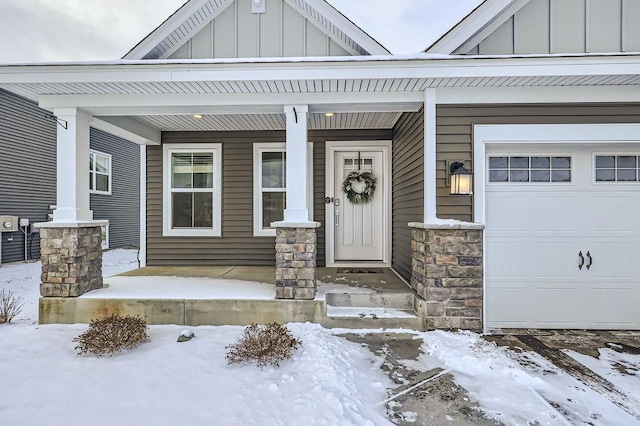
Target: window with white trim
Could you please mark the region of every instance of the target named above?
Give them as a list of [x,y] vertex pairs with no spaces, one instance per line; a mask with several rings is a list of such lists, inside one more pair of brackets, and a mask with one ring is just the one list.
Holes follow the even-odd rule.
[[[271,228],[271,223],[283,220],[286,206],[286,154],[285,143],[254,143],[254,236],[275,236],[275,228]],[[307,169],[308,189],[307,206],[311,216],[313,211],[312,176],[313,171],[312,164],[313,143],[308,142],[308,160]]]
[[595,155],[595,182],[606,182],[610,183],[617,182],[640,182],[640,156],[627,154],[625,155]]
[[491,156],[489,159],[489,183],[567,183],[572,181],[571,168],[572,160],[570,156]]
[[111,195],[111,184],[112,178],[111,173],[112,155],[93,150],[90,150],[90,163],[89,161],[90,168],[89,172],[90,176],[89,182],[90,188],[90,193],[98,194]]
[[221,236],[221,218],[222,144],[165,144],[163,148],[164,166],[163,190],[164,194],[163,223],[163,236]]

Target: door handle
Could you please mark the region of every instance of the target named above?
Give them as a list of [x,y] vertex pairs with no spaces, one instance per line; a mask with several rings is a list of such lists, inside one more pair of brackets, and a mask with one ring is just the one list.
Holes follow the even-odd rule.
[[589,270],[593,264],[593,260],[591,255],[589,251],[588,251],[586,255],[587,255],[589,262],[586,266],[586,269]]
[[580,262],[578,266],[579,268],[579,270],[581,270],[585,263],[585,259],[582,252],[580,251],[578,255],[580,258]]
[[339,209],[335,209],[335,226],[338,227],[339,225],[340,214],[340,210]]

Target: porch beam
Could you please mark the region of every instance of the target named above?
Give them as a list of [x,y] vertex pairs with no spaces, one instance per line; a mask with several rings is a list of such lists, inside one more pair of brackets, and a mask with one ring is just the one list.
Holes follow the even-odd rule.
[[94,117],[91,121],[91,126],[134,143],[141,145],[161,145],[161,131],[130,117],[113,117]]
[[89,159],[90,137],[90,125],[91,115],[85,111],[75,108],[57,109],[53,111],[59,122],[57,126],[57,197],[56,208],[53,213],[54,222],[70,223],[92,221],[94,213],[90,210],[89,195]]
[[437,164],[436,157],[436,89],[427,89],[424,93],[424,223],[436,223],[437,219],[437,175],[436,168]]

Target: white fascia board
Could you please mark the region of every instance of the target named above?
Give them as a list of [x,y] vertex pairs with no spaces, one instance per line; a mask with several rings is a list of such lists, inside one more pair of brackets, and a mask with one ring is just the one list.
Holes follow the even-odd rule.
[[187,19],[201,8],[205,4],[210,0],[191,0],[171,16],[122,58],[136,60],[141,59],[158,45],[174,31]]
[[486,0],[452,29],[427,49],[427,53],[434,53],[451,54],[462,45],[485,27],[490,22],[504,12],[513,3],[519,0]]
[[126,64],[55,66],[0,66],[0,84],[43,83],[119,83],[148,82],[243,81],[287,81],[316,80],[410,78],[526,77],[549,76],[632,75],[640,75],[640,54],[631,55],[518,57],[450,57],[442,58],[353,61],[310,61],[290,63],[192,64],[148,64],[132,65]]
[[437,88],[438,104],[506,104],[525,103],[529,104],[544,103],[595,103],[602,102],[613,103],[640,102],[640,91],[633,86],[585,86],[550,86],[546,87],[481,87]]
[[330,93],[230,94],[162,94],[140,95],[46,95],[39,97],[39,106],[44,109],[63,108],[82,108],[90,111],[95,115],[122,115],[142,113],[147,114],[163,114],[172,113],[191,114],[240,113],[244,114],[281,113],[284,106],[304,103],[312,105],[311,112],[390,112],[417,111],[423,98],[421,92],[366,92],[360,93],[332,92]]
[[[306,0],[304,1],[326,18],[341,31],[364,49],[371,55],[390,55],[391,53],[378,42],[351,21],[343,14],[323,0]],[[324,33],[329,36],[336,42],[353,54],[359,55],[359,53],[355,52],[352,47],[345,44],[341,40],[334,38],[336,34],[331,34],[328,29],[318,25],[314,17],[308,14],[303,8],[299,6],[295,0],[285,0],[289,5],[295,9],[316,26]]]
[[508,20],[532,0],[516,0],[501,13],[492,21],[473,36],[456,49],[461,54],[465,54],[467,53],[494,32]]
[[99,129],[116,136],[140,145],[161,145],[161,131],[130,117],[93,117],[90,126]]

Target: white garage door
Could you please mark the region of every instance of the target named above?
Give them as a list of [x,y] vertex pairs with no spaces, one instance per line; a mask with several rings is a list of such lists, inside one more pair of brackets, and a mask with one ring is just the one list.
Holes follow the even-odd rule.
[[486,204],[486,311],[488,328],[543,328],[640,329],[640,144],[631,147],[591,146],[579,148],[574,145],[538,145],[487,149]]

